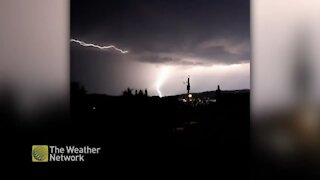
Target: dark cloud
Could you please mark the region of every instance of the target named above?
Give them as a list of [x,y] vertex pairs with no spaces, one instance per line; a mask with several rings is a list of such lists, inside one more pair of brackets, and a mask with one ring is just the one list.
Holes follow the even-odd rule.
[[149,54],[151,55],[144,55],[138,56],[134,59],[136,59],[143,62],[156,63],[164,63],[179,62],[180,60],[179,58],[175,58],[167,56],[162,57],[158,55],[154,54]]
[[91,1],[71,0],[71,37],[77,38],[92,42],[92,41],[103,44],[114,44],[125,49],[129,49],[130,53],[135,56],[137,61],[155,63],[190,64],[215,64],[213,63],[232,64],[250,61],[250,10],[249,12],[250,4],[249,0],[196,0],[192,1],[178,0],[159,0],[155,1],[149,0],[126,0]]

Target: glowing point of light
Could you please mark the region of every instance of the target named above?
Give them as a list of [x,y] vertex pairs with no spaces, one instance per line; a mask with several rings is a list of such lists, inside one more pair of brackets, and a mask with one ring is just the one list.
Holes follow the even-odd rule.
[[123,50],[113,45],[106,46],[102,46],[90,43],[88,43],[75,39],[70,39],[70,42],[74,42],[80,44],[81,46],[88,47],[92,47],[97,48],[102,50],[109,49],[113,49],[120,52],[124,54],[128,53],[128,51],[127,50]]
[[191,98],[192,98],[192,94],[189,94],[188,97]]

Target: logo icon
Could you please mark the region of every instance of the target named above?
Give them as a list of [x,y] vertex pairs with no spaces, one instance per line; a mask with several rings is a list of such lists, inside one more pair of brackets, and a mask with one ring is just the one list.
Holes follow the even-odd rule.
[[48,145],[33,145],[32,148],[32,162],[48,162]]

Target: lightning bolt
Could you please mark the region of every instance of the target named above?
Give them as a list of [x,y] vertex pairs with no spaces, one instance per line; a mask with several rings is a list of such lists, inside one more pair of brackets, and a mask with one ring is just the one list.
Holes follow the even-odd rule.
[[164,82],[167,78],[169,73],[169,68],[167,67],[163,67],[160,72],[158,80],[156,83],[156,89],[160,98],[164,96],[163,95],[160,89]]
[[109,49],[113,49],[122,53],[123,54],[129,53],[128,52],[127,50],[123,50],[113,45],[106,46],[102,46],[90,43],[88,43],[75,39],[70,39],[70,42],[74,42],[80,44],[81,46],[88,47],[92,47],[97,48],[102,50]]

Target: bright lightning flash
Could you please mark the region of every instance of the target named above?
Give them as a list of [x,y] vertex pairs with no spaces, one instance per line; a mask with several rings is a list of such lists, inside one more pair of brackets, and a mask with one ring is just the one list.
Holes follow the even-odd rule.
[[78,40],[74,39],[70,39],[71,42],[74,42],[86,47],[92,47],[97,48],[102,50],[109,49],[113,49],[120,52],[124,54],[129,53],[127,52],[129,51],[120,49],[113,45],[106,46],[102,46],[90,43],[88,43]]
[[156,83],[156,89],[160,98],[163,97],[163,94],[162,94],[160,89],[164,82],[167,78],[169,73],[169,68],[167,67],[162,67],[161,71],[160,72],[159,77]]

